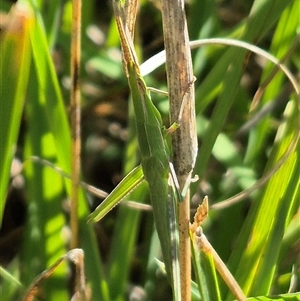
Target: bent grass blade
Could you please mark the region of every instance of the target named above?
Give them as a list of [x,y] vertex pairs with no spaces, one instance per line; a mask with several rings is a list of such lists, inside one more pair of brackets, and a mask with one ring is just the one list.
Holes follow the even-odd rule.
[[88,216],[88,222],[95,222],[100,220],[122,200],[132,191],[140,184],[143,182],[144,178],[142,168],[141,166],[138,166],[129,173],[117,186],[99,206]]

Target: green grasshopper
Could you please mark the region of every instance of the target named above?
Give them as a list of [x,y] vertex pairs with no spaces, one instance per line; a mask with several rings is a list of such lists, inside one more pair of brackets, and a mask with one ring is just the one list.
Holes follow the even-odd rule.
[[[168,277],[171,283],[176,283],[176,291],[180,290],[180,282],[177,278],[179,273],[175,266],[176,256],[176,248],[172,247],[176,242],[176,228],[174,231],[174,221],[176,224],[176,207],[170,197],[169,193],[170,155],[166,139],[167,133],[174,130],[179,125],[175,124],[167,131],[163,125],[161,115],[151,100],[150,96],[150,92],[140,73],[139,66],[127,26],[120,17],[123,12],[118,4],[114,3],[116,14],[116,20],[119,32],[123,54],[123,63],[131,91],[136,122],[137,133],[142,165],[136,168],[124,178],[112,193],[89,215],[88,220],[94,222],[99,220],[136,186],[145,178],[149,186],[151,203],[152,205],[155,223],[162,249],[163,256]],[[173,175],[173,181],[176,181]]]

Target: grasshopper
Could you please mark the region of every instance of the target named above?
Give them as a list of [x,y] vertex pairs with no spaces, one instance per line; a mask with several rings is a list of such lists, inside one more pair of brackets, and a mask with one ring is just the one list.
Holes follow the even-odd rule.
[[89,215],[88,220],[94,222],[99,220],[136,186],[145,179],[149,186],[151,203],[153,210],[155,224],[161,245],[164,260],[168,278],[171,283],[176,283],[176,290],[173,285],[173,290],[180,291],[179,271],[176,272],[176,245],[176,225],[176,207],[172,198],[169,193],[169,182],[171,178],[176,184],[176,176],[170,177],[170,154],[167,143],[166,138],[167,133],[173,131],[179,126],[174,123],[168,130],[164,128],[160,113],[151,100],[150,92],[140,72],[139,66],[127,25],[121,18],[123,12],[123,8],[121,2],[114,2],[117,26],[119,31],[123,55],[123,66],[128,79],[131,92],[135,116],[138,140],[141,158],[141,166],[137,167],[125,177],[111,194]]

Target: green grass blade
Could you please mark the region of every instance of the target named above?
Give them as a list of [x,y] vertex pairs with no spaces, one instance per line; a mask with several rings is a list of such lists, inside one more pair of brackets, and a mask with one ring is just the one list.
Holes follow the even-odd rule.
[[[16,144],[20,126],[28,79],[31,54],[29,35],[32,28],[33,19],[29,10],[17,5],[11,10],[10,23],[1,37],[0,50],[0,91],[1,95],[0,100],[0,186],[0,226],[2,223],[2,219],[10,173],[10,169],[12,161],[16,148]],[[15,21],[20,27],[14,25]]]
[[194,271],[199,293],[201,296],[201,300],[206,301],[217,301],[221,300],[220,292],[216,272],[215,266],[211,254],[207,254],[200,251],[198,246],[193,242],[192,245],[192,255],[193,271]]
[[[291,5],[283,12],[278,24],[272,40],[272,44],[270,48],[270,52],[280,59],[284,57],[289,51],[297,32],[298,20],[298,11],[297,13],[298,6],[296,2]],[[270,123],[272,122],[269,118],[265,118],[250,132],[249,147],[248,145],[245,161],[249,166],[252,162],[256,162],[260,154],[260,149],[264,148],[266,142],[270,133]],[[267,103],[273,101],[279,95],[285,80],[284,74],[280,71],[269,84],[261,100],[261,103]],[[262,83],[274,68],[274,64],[268,63],[264,69],[261,79]]]
[[224,60],[226,62],[230,58],[235,57],[234,64],[226,76],[224,80],[223,89],[222,93],[216,105],[205,134],[203,138],[203,144],[199,150],[197,159],[195,167],[195,172],[201,178],[207,166],[209,158],[216,140],[218,136],[221,131],[235,96],[242,72],[240,63],[242,60],[245,52],[234,49],[230,49],[230,51]]
[[101,219],[127,195],[136,187],[143,181],[143,172],[141,166],[135,168],[127,175],[124,178],[118,185],[100,205],[88,216],[88,222],[95,222]]
[[[240,234],[240,240],[241,246],[233,252],[229,264],[234,266],[235,268],[239,265],[248,271],[247,275],[239,268],[236,275],[237,279],[242,282],[242,286],[248,295],[257,295],[269,293],[269,290],[274,277],[274,272],[277,264],[279,250],[284,230],[289,220],[289,215],[295,210],[296,192],[299,188],[299,185],[297,173],[297,158],[300,154],[294,153],[280,170],[269,182],[262,197],[257,200],[257,204],[253,210]],[[291,140],[291,137],[299,130],[295,126],[299,117],[299,111],[297,114],[297,107],[287,109],[288,125],[283,132],[278,131],[278,139],[273,149],[272,157],[268,163],[269,167],[275,164],[277,158],[285,152]],[[279,91],[278,88],[282,86],[282,74],[278,74],[274,80],[267,89],[265,95],[265,99],[273,99]],[[291,12],[283,14],[278,26],[278,33],[281,41],[282,37],[279,33],[287,26],[291,27],[295,26],[295,22],[289,23],[292,7],[285,12]],[[264,137],[261,141],[266,141],[269,129],[260,127],[260,129],[254,129],[260,134],[264,133]],[[281,43],[277,43],[278,50],[273,51],[281,56],[290,45],[283,44],[284,49],[280,49]],[[255,151],[262,149],[255,134],[255,142],[251,146]],[[294,30],[288,30],[286,41],[291,41]],[[247,238],[250,238],[250,232],[252,239],[247,242]],[[245,249],[247,244],[248,249],[241,255]],[[270,70],[266,70],[267,75]]]
[[287,7],[295,2],[292,0],[283,1],[277,0],[274,1],[270,0],[255,0],[252,6],[251,12],[250,13],[250,17],[248,17],[247,23],[245,31],[245,37],[247,41],[257,41],[264,37],[271,28],[278,20],[282,13]]
[[[108,271],[109,269],[108,279],[109,287],[115,288],[111,290],[111,300],[124,300],[124,293],[128,284],[130,272],[130,264],[134,256],[135,248],[140,232],[139,233],[140,227],[141,210],[134,209],[127,206],[121,206],[118,209],[117,215],[115,220],[114,231],[108,263]],[[144,185],[139,186],[126,198],[138,202],[143,202],[147,196],[145,193],[146,184]],[[115,267],[123,267],[120,269]]]
[[[65,223],[64,215],[61,209],[61,201],[64,189],[61,177],[55,175],[52,171],[34,163],[28,163],[25,168],[26,184],[28,188],[28,196],[30,200],[28,208],[28,216],[26,226],[25,235],[26,239],[22,247],[22,262],[35,262],[35,265],[28,265],[23,269],[22,278],[26,288],[32,280],[39,274],[48,267],[67,251],[65,247],[65,241],[61,232],[64,227]],[[27,156],[36,155],[48,159],[54,158],[56,151],[52,137],[46,124],[41,124],[40,119],[45,120],[45,112],[39,103],[32,101],[39,98],[30,93],[31,102],[27,107],[27,115],[30,121],[28,125],[28,132],[25,155]],[[64,299],[68,297],[66,290],[67,281],[66,276],[66,269],[60,268],[55,273],[55,277],[51,277],[47,282],[46,290],[49,298],[60,298]],[[37,89],[29,89],[33,92]],[[39,137],[43,137],[43,139],[36,139]]]
[[[195,172],[201,178],[205,169],[206,169],[211,152],[216,139],[221,130],[233,101],[239,90],[239,84],[242,73],[241,71],[245,51],[241,50],[229,49],[220,59],[214,69],[208,74],[207,81],[200,85],[201,90],[196,91],[196,99],[201,95],[211,95],[212,91],[216,91],[219,84],[223,81],[221,95],[215,107],[210,124],[207,129],[203,144],[199,150],[197,161],[195,167]],[[282,11],[291,1],[284,2],[280,1],[271,2],[269,0],[265,1],[256,1],[252,10],[252,18],[249,18],[244,34],[240,39],[247,41],[259,40],[266,34],[266,30],[268,29],[276,22]],[[204,104],[200,104],[196,106],[201,109]],[[232,65],[231,68],[227,71],[228,65]],[[265,25],[264,26],[263,30],[259,27]],[[274,14],[270,14],[270,8],[273,13]],[[194,192],[194,188],[192,185],[192,192]],[[203,90],[203,85],[205,85],[205,90]],[[266,20],[265,16],[269,16]]]
[[20,296],[24,292],[24,288],[19,279],[20,273],[20,266],[19,268],[20,263],[19,260],[13,260],[8,266],[4,268],[0,265],[0,277],[1,281],[0,283],[0,287],[1,297],[4,299],[1,301],[7,301],[12,300],[13,297]]
[[41,90],[42,95],[42,99],[46,107],[45,110],[46,114],[45,119],[49,126],[54,139],[59,160],[59,165],[65,172],[70,173],[70,132],[67,115],[66,115],[62,96],[52,59],[49,52],[49,49],[43,27],[43,23],[40,16],[37,11],[37,25],[31,33],[32,48],[37,77],[37,83]]
[[300,300],[300,296],[299,293],[295,293],[291,294],[284,294],[276,296],[269,296],[271,297],[264,296],[249,298],[245,299],[248,301],[270,301],[274,300],[279,301],[298,301]]
[[[247,295],[259,295],[268,294],[270,289],[275,270],[281,243],[289,218],[291,209],[295,207],[296,198],[299,187],[298,169],[299,163],[299,147],[288,159],[284,164],[268,183],[260,200],[257,201],[251,211],[240,234],[239,247],[232,253],[229,265],[236,269],[235,276]],[[286,111],[286,115],[287,123],[282,125],[279,129],[277,139],[268,164],[269,169],[285,151],[296,131],[295,124],[298,119],[298,113],[294,103],[290,103]]]
[[[44,128],[46,135],[38,136],[34,136],[32,143],[38,144],[43,141],[43,137],[50,135],[53,140],[55,151],[52,156],[52,161],[57,159],[57,165],[69,174],[70,168],[70,133],[68,119],[54,67],[49,51],[46,36],[43,30],[42,21],[38,11],[37,12],[37,24],[31,32],[31,41],[36,74],[35,77],[35,88],[37,92],[36,98],[31,100],[36,103],[32,105],[33,110],[37,106],[41,106],[41,116],[44,116],[36,126]],[[98,251],[96,245],[96,240],[92,231],[92,227],[86,224],[86,217],[88,213],[87,203],[83,194],[81,192],[79,203],[78,213],[80,220],[81,242],[85,254],[87,282],[91,286],[93,299],[101,298],[101,300],[109,300],[108,295],[108,291]],[[70,193],[70,183],[64,183],[68,193]],[[39,119],[39,114],[33,111],[32,116]],[[45,236],[45,245],[50,243]],[[44,207],[40,199],[39,206]],[[50,188],[51,182],[46,186]],[[61,195],[60,200],[63,200]],[[50,223],[50,220],[45,223]]]

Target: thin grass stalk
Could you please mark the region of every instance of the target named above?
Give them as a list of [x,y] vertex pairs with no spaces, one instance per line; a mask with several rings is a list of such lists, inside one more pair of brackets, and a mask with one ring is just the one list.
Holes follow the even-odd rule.
[[81,116],[80,111],[80,95],[79,84],[80,62],[80,56],[81,24],[81,0],[73,0],[73,13],[71,49],[71,126],[72,140],[71,151],[72,155],[71,172],[72,185],[71,202],[71,216],[70,221],[72,237],[70,247],[75,249],[78,245],[78,203],[79,193],[78,189],[80,180],[80,154],[81,150],[80,127],[80,120]]
[[[181,189],[185,186],[186,182],[190,180],[197,152],[197,139],[195,123],[195,116],[194,89],[193,82],[194,80],[186,19],[183,0],[173,1],[164,0],[162,3],[162,15],[166,56],[166,67],[168,84],[170,107],[170,118],[171,122],[179,122],[181,127],[172,134],[173,160],[172,158]],[[190,194],[188,189],[183,202],[178,203],[179,235],[179,247],[181,294],[182,300],[187,301],[191,299],[191,254],[189,232],[190,204]],[[184,99],[184,107],[181,119],[181,108]]]

